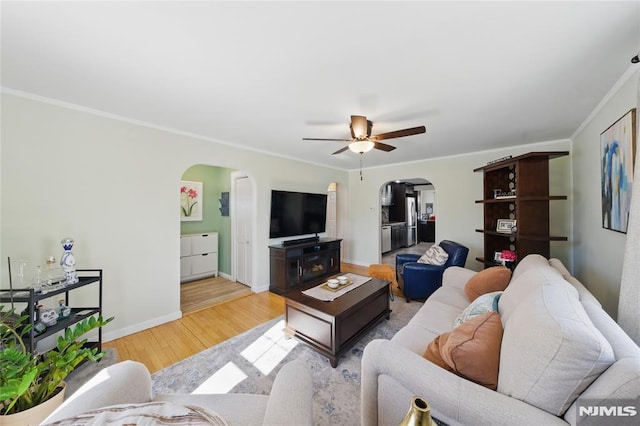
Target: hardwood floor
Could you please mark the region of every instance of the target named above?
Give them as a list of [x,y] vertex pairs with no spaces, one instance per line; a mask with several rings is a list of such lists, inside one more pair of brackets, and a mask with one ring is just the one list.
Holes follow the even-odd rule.
[[[177,320],[102,344],[104,348],[111,347],[117,350],[119,360],[134,360],[144,363],[151,373],[155,372],[272,319],[284,314],[284,298],[271,292],[263,292],[249,295],[190,313]],[[349,264],[342,264],[342,271],[368,275],[368,268]],[[399,295],[399,290],[394,287],[394,294]]]
[[103,347],[112,347],[117,350],[119,360],[134,360],[144,363],[152,373],[217,344],[258,325],[284,314],[284,298],[269,292],[262,292],[226,302],[185,315],[181,318],[125,337],[104,343]]
[[184,315],[228,301],[252,294],[251,288],[247,286],[218,276],[185,283],[180,285],[181,301],[181,310]]

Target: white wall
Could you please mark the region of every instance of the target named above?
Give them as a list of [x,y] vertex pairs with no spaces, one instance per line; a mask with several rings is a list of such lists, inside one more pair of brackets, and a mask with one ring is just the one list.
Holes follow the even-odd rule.
[[[380,221],[379,188],[386,182],[397,179],[422,178],[432,183],[437,193],[436,240],[450,239],[465,245],[471,249],[465,266],[477,270],[483,266],[474,259],[483,255],[483,235],[474,230],[483,227],[483,205],[473,202],[482,198],[482,188],[483,176],[481,172],[474,173],[473,169],[484,165],[489,161],[509,155],[517,155],[533,151],[570,151],[570,140],[563,140],[511,148],[401,164],[363,170],[364,180],[360,180],[358,171],[349,173],[349,222],[348,239],[351,243],[351,249],[347,255],[346,262],[366,265],[380,262]],[[571,156],[556,158],[550,162],[550,191],[552,195],[568,195],[568,201],[552,201],[550,209],[552,235],[571,236]],[[569,265],[571,244],[570,242],[551,242],[551,255]]]
[[637,86],[640,72],[636,71],[623,76],[620,83],[604,101],[601,106],[580,132],[573,137],[574,227],[575,232],[574,259],[574,273],[593,293],[612,317],[616,318],[626,238],[626,234],[604,229],[602,223],[600,176],[600,134],[631,109],[637,107]]
[[32,266],[50,255],[61,256],[60,238],[69,235],[77,240],[75,251],[79,266],[105,269],[105,314],[117,316],[104,335],[108,340],[179,316],[179,223],[176,188],[183,171],[195,164],[207,164],[247,171],[257,184],[257,234],[254,275],[262,287],[268,286],[268,223],[271,188],[325,192],[329,182],[338,182],[338,235],[343,237],[344,261],[362,265],[380,262],[380,219],[379,187],[394,179],[422,178],[433,183],[438,193],[437,239],[457,240],[471,248],[466,267],[481,269],[475,258],[483,253],[483,238],[475,229],[482,226],[482,205],[474,203],[482,195],[482,174],[471,171],[496,158],[533,151],[572,150],[572,155],[550,161],[552,195],[569,195],[568,201],[551,202],[551,233],[570,236],[568,242],[551,242],[551,256],[559,258],[579,277],[615,318],[625,235],[602,229],[600,219],[599,134],[637,103],[635,79],[622,86],[573,141],[564,140],[363,170],[364,180],[360,181],[358,170],[348,173],[262,154],[6,94],[2,94],[2,138],[0,154],[0,255],[1,283],[6,287],[6,256],[28,258]]
[[59,241],[67,235],[76,238],[74,250],[79,268],[104,268],[104,313],[116,319],[105,329],[105,341],[179,317],[180,313],[179,276],[179,242],[178,185],[184,170],[195,164],[205,164],[247,171],[256,183],[257,207],[257,237],[254,248],[254,278],[258,287],[268,288],[269,278],[268,241],[270,194],[272,188],[324,193],[330,182],[338,182],[338,235],[346,234],[347,198],[347,172],[238,149],[227,145],[199,139],[4,93],[2,97],[1,196],[0,250],[5,260],[0,261],[2,289],[7,287],[6,256],[28,259],[31,271],[49,255],[59,258],[62,251]]

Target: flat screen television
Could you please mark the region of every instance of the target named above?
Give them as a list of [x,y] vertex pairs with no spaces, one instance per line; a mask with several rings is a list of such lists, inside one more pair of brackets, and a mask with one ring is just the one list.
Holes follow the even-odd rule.
[[277,238],[310,234],[315,234],[325,232],[326,221],[327,194],[306,193],[275,190],[271,191],[270,238]]

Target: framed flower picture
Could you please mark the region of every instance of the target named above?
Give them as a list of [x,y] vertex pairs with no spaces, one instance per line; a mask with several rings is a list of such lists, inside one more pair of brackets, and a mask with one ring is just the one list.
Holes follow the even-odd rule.
[[194,181],[181,181],[180,186],[180,215],[181,221],[202,221],[203,203],[203,183]]

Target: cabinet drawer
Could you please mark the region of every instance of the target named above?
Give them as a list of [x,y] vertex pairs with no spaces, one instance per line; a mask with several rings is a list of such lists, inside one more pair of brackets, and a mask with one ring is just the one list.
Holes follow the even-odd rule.
[[210,272],[216,272],[218,264],[217,253],[208,253],[204,254],[190,257],[191,261],[191,274],[193,275],[205,273]]
[[183,278],[188,276],[191,275],[191,257],[185,257],[180,259],[180,277]]
[[286,306],[286,315],[287,327],[291,328],[301,335],[315,344],[329,350],[333,350],[332,328],[332,324],[314,316],[306,312],[303,312],[291,306]]
[[216,233],[211,234],[204,234],[200,236],[191,236],[191,246],[192,254],[200,254],[217,252],[218,244],[218,237]]
[[340,325],[337,340],[338,349],[346,342],[363,329],[363,328],[377,317],[388,309],[388,292],[383,292],[374,299],[356,311],[345,317],[340,319],[339,323]]
[[191,254],[191,237],[183,236],[180,239],[180,257],[192,255]]

